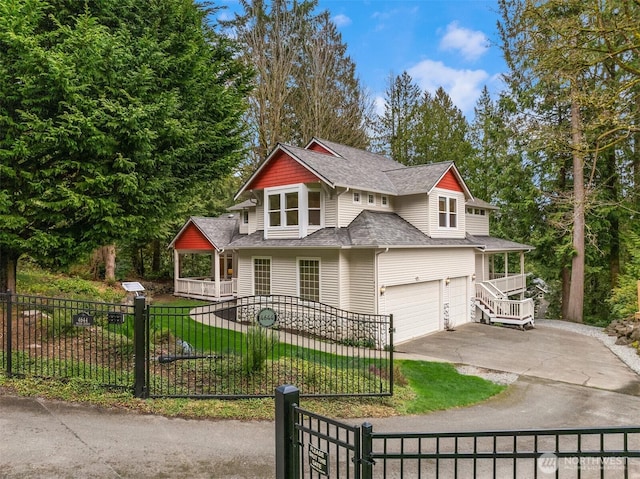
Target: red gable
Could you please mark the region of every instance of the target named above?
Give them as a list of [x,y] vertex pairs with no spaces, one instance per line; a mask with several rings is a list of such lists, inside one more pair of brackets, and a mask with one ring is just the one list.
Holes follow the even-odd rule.
[[271,159],[247,187],[246,189],[263,189],[269,187],[273,187],[298,183],[307,183],[318,182],[319,180],[316,176],[297,162],[284,152],[279,152],[276,156]]
[[325,147],[318,143],[314,141],[306,148],[306,149],[319,153],[327,154],[331,154],[331,152],[325,148]]
[[463,189],[455,175],[450,168],[436,186],[439,188],[454,191],[463,192]]
[[183,231],[179,238],[177,238],[174,244],[174,249],[179,250],[215,250],[214,246],[206,238],[198,228],[191,222]]

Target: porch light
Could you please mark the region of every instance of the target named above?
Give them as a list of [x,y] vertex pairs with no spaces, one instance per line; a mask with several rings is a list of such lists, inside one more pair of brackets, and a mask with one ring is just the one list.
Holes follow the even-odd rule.
[[471,276],[472,281],[475,281],[476,279],[476,275],[474,272]]
[[382,285],[379,289],[380,296],[384,295],[386,290],[386,289],[385,285]]
[[449,286],[447,285],[449,285],[451,281],[450,277],[447,277],[445,280],[445,285]]

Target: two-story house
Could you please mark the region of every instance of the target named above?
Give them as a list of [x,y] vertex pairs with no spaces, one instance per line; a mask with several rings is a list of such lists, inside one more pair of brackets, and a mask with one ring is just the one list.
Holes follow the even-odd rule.
[[[395,343],[478,319],[524,326],[533,323],[533,301],[525,299],[524,253],[533,247],[489,236],[489,216],[494,207],[473,197],[453,162],[408,167],[380,155],[315,138],[304,148],[279,144],[240,189],[235,198],[247,198],[233,208],[233,214],[222,218],[191,217],[171,243],[174,253],[175,295],[215,300],[254,295],[290,295],[309,301],[317,301],[348,311],[373,314],[394,314]],[[211,256],[206,271],[182,276],[193,254]]]

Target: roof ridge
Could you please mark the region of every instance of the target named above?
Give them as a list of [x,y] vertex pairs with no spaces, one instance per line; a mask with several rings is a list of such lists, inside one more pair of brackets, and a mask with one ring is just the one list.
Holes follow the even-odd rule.
[[455,163],[451,160],[445,160],[439,162],[419,164],[420,165],[405,165],[404,164],[402,168],[398,168],[387,170],[383,170],[384,172],[401,171],[409,169],[418,168],[430,167],[444,165],[450,164],[448,165],[451,165]]

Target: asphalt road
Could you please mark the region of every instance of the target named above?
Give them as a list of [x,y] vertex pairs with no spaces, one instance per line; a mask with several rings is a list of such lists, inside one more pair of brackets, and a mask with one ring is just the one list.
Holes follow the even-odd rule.
[[[199,420],[169,419],[161,417],[0,394],[0,477],[7,478],[247,478],[272,478],[275,474],[274,455],[275,425],[269,421]],[[515,370],[521,376],[505,393],[478,405],[425,415],[377,419],[365,418],[347,420],[349,424],[372,423],[374,431],[423,432],[640,425],[640,398],[637,394],[638,377],[598,342],[585,341],[584,345],[561,331],[550,332],[540,328],[525,332],[472,324],[470,329],[462,328],[455,333],[440,333],[422,339],[413,346],[405,344],[400,355],[451,360],[446,354],[454,354],[453,360],[486,368],[489,354],[492,350],[499,359],[489,364]],[[567,373],[576,369],[576,360],[587,379],[566,380]],[[508,355],[530,357],[529,366],[518,363]],[[632,471],[630,477],[640,477],[640,471]],[[573,344],[573,352],[569,353],[567,344]]]

